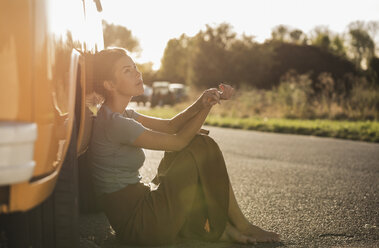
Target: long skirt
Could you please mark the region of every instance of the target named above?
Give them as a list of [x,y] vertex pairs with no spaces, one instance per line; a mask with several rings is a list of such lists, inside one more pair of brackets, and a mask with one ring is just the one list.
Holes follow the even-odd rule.
[[152,181],[157,187],[152,187],[144,183],[131,184],[116,192],[104,195],[101,201],[106,215],[117,236],[122,243],[132,245],[165,245],[179,243],[187,239],[194,239],[206,241],[218,241],[225,228],[228,217],[229,195],[229,178],[223,156],[216,142],[207,135],[196,135],[187,147],[177,152],[166,152],[159,165],[157,175]]

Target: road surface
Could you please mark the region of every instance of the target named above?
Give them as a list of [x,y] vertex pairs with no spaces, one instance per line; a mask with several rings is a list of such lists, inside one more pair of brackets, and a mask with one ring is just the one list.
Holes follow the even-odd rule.
[[[268,230],[276,231],[282,235],[282,243],[269,245],[258,245],[250,247],[379,247],[379,144],[308,136],[267,133],[211,127],[206,127],[223,152],[232,184],[241,209],[251,222]],[[80,216],[81,247],[129,247],[118,244],[103,213]],[[146,183],[154,177],[158,164],[163,155],[163,152],[146,150],[147,159],[141,171]],[[175,246],[176,247],[249,247],[249,246],[220,243],[209,243],[193,241]]]

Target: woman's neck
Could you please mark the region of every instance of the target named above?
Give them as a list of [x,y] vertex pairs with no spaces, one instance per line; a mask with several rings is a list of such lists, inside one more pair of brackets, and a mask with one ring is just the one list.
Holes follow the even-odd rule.
[[104,103],[107,107],[111,109],[112,112],[117,112],[122,114],[124,112],[132,97],[114,97],[116,98],[111,98],[106,100]]

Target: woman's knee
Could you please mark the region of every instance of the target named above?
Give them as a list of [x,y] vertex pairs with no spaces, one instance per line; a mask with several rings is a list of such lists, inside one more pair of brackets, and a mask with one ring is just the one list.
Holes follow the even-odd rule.
[[190,143],[190,145],[198,147],[211,146],[216,146],[218,149],[218,146],[215,140],[211,137],[207,135],[199,134],[197,134],[192,140]]
[[185,150],[191,154],[198,163],[198,164],[202,164],[214,159],[214,158],[222,156],[222,154],[216,142],[210,137],[206,135],[196,135],[191,142],[185,149]]

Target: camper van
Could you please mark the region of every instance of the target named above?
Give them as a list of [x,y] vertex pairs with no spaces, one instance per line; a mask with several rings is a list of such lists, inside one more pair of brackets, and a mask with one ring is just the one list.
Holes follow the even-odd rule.
[[92,76],[92,65],[91,60],[94,53],[104,47],[101,18],[100,20],[101,5],[100,0],[40,0],[36,1],[6,0],[0,2],[0,219],[0,247],[79,247],[78,216],[78,172],[77,157],[85,151],[88,140],[85,127],[88,120],[88,112],[86,106],[87,93],[91,91],[89,82]]

